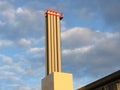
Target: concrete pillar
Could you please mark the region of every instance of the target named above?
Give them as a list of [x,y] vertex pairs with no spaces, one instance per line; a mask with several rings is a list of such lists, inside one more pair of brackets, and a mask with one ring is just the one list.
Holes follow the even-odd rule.
[[62,68],[61,65],[61,41],[60,43],[61,39],[60,28],[60,19],[59,14],[61,13],[57,13],[57,60],[58,72],[59,72],[63,71],[60,69]]
[[43,79],[42,80],[42,90],[73,90],[73,85],[72,74],[61,73],[59,72],[55,72],[49,75]]
[[62,68],[61,65],[61,41],[60,26],[60,21],[62,17],[61,13],[60,12],[56,12],[52,10],[48,10],[46,13],[46,50],[47,54],[46,58],[47,56],[46,60],[47,58],[46,62],[47,68],[46,72],[47,72],[46,74],[48,75],[52,73],[53,72],[59,72],[63,71],[60,69]]
[[52,57],[51,48],[52,44],[51,43],[51,24],[50,20],[51,16],[49,13],[46,18],[46,30],[47,28],[46,35],[46,74],[49,75],[52,71],[52,65],[51,67],[52,63],[52,59],[51,55]]
[[55,17],[56,12],[54,12],[53,15],[53,21],[54,33],[53,31],[54,35],[54,64],[55,62],[54,69],[55,67],[54,71],[57,72],[57,45],[56,41],[57,43],[56,32],[56,27],[57,29],[56,22],[56,15]]
[[51,26],[51,44],[52,42],[51,47],[52,45],[51,50],[52,56],[51,54],[52,58],[52,63],[51,64],[52,68],[52,72],[54,72],[55,66],[54,68],[55,65],[54,60],[55,62],[54,58],[55,54],[54,56],[54,48],[55,50],[54,44],[55,40],[54,42],[54,29],[53,25],[54,27],[53,18],[54,20],[53,15],[53,11],[51,11],[51,15],[49,16],[51,16],[50,20],[51,24],[50,22]]
[[46,73],[47,76],[43,79],[42,80],[42,90],[73,90],[73,85],[72,74],[62,73],[61,67],[62,69],[61,60],[61,42],[60,25],[60,21],[62,18],[62,16],[60,12],[57,12],[50,10],[49,9],[46,13],[46,66],[47,64]]

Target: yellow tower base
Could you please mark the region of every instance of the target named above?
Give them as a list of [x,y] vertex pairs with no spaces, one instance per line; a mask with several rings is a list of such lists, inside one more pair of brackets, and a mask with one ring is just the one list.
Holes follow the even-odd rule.
[[63,73],[59,72],[55,72],[47,76],[43,79],[42,80],[42,90],[73,90],[73,83],[72,74]]

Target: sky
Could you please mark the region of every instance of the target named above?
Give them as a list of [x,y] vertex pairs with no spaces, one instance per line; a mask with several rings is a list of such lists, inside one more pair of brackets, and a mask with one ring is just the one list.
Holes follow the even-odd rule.
[[61,19],[61,27],[62,59],[62,71],[66,73],[72,73],[73,75],[74,86],[74,90],[90,83],[112,73],[116,71],[120,70],[120,0],[61,0],[4,0],[0,0],[0,90],[41,90],[41,80],[46,76],[45,73],[45,14],[46,10],[50,9],[61,12],[65,15],[62,21]]

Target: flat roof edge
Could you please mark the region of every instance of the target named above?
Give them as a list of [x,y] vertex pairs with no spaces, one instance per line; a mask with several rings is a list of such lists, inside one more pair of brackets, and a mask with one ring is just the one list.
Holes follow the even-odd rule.
[[94,89],[101,86],[107,84],[105,83],[109,83],[118,79],[120,79],[120,70],[117,71],[111,74],[100,79],[85,86],[78,89],[76,90],[89,90]]

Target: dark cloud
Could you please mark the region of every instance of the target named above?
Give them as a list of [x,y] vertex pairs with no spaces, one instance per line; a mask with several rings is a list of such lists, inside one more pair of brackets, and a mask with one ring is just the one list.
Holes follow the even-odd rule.
[[[120,15],[120,9],[119,11],[120,7],[120,1],[118,0],[80,0],[79,3],[79,4],[78,8],[77,8],[79,12],[79,17],[80,15],[81,19],[85,19],[89,20],[89,18],[91,18],[95,21],[96,20],[102,19],[104,24],[104,25],[103,29],[104,27],[111,28],[112,28],[112,31],[120,31],[119,29],[120,25],[120,17],[119,19]],[[102,25],[101,26],[102,28]]]
[[[66,39],[63,46],[63,71],[66,72],[73,73],[75,79],[78,79],[78,77],[81,81],[82,77],[84,79],[87,78],[91,79],[91,81],[93,81],[97,79],[107,75],[118,70],[119,70],[120,66],[120,60],[119,62],[120,56],[119,57],[120,51],[120,49],[119,51],[120,45],[120,35],[117,33],[107,33],[97,32],[95,33],[94,31],[90,30],[89,31],[92,35],[91,34],[87,34],[88,32],[85,31],[88,31],[86,28],[84,31],[85,35],[80,36],[77,31],[75,35],[76,38],[77,36],[77,39],[73,37],[69,37],[69,39]],[[80,40],[81,41],[79,44],[78,41],[80,39],[84,39],[82,40],[86,42],[85,44]],[[69,33],[71,34],[70,36],[74,35],[74,33],[70,31]],[[86,37],[90,37],[88,39],[88,41],[85,41],[84,38],[87,39]],[[80,45],[82,46],[76,48],[76,44]],[[70,45],[72,45],[72,48],[68,46]],[[95,40],[93,43],[93,39],[95,38]],[[66,34],[66,38],[67,36],[69,34]],[[79,32],[79,33],[83,33],[84,32]],[[86,83],[87,79],[85,81]],[[67,45],[68,47],[66,48]],[[70,38],[70,42],[69,40]],[[74,42],[75,44],[73,44]],[[83,47],[82,45],[83,43]],[[97,37],[98,36],[100,37]]]
[[101,0],[100,3],[100,8],[104,19],[107,24],[107,25],[112,26],[116,26],[120,25],[119,22],[120,24],[120,17],[119,19],[120,15],[120,9],[119,11],[120,7],[120,1],[118,0],[103,0],[105,1]]

